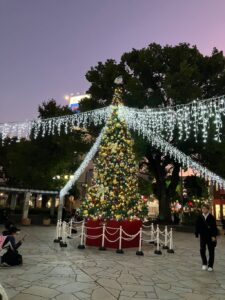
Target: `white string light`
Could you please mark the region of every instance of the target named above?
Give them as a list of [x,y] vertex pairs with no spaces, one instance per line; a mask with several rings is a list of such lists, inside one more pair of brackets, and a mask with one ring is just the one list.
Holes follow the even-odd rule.
[[[214,140],[221,142],[222,116],[225,116],[225,96],[221,96],[203,100],[195,100],[189,104],[179,105],[171,107],[143,109],[128,108],[124,106],[120,107],[121,115],[125,115],[134,121],[137,119],[141,120],[143,126],[147,127],[152,133],[165,136],[167,138],[172,138],[176,128],[178,130],[179,138],[180,140],[189,138],[192,131],[195,139],[197,141],[199,135],[202,135],[203,142],[207,142],[209,127],[213,122],[214,128]],[[100,125],[104,123],[111,112],[111,106],[108,107],[82,113],[53,118],[33,120],[31,121],[16,123],[17,122],[0,124],[0,135],[3,141],[7,138],[17,137],[19,139],[24,138],[29,139],[32,132],[35,139],[41,134],[43,136],[56,134],[60,135],[61,132],[68,133],[75,126],[85,127],[93,123],[96,125]]]
[[59,135],[63,132],[67,134],[69,132],[76,126],[79,127],[85,127],[93,123],[95,126],[104,124],[107,118],[111,113],[111,106],[91,111],[58,117],[53,118],[33,120],[25,122],[21,122],[17,123],[16,122],[0,124],[0,136],[3,142],[7,137],[11,138],[15,137],[19,140],[22,138],[29,139],[32,133],[34,138],[36,138],[41,134],[42,138],[47,135],[52,135],[57,134]]
[[74,174],[62,189],[61,188],[60,195],[61,200],[69,191],[80,176],[84,171],[87,166],[88,166],[89,162],[93,159],[95,155],[98,150],[99,146],[101,142],[102,136],[105,130],[105,126],[96,140],[94,144],[79,167],[75,172]]
[[[199,101],[194,101],[188,104],[162,108],[152,109],[135,109],[119,105],[119,117],[126,120],[129,127],[145,137],[151,142],[153,146],[157,148],[177,161],[183,166],[192,168],[199,172],[200,176],[217,184],[221,187],[225,188],[225,180],[202,166],[183,153],[163,139],[159,136],[165,135],[168,138],[172,138],[176,127],[178,130],[180,140],[189,138],[192,129],[196,140],[201,131],[204,143],[207,139],[210,124],[213,120],[215,131],[214,140],[220,141],[221,130],[222,126],[222,118],[225,114],[225,96],[221,96]],[[90,124],[99,125],[104,124],[111,113],[113,106],[86,112],[54,118],[42,119],[18,123],[10,123],[0,124],[0,135],[3,141],[8,137],[17,137],[18,139],[25,138],[29,139],[32,132],[35,139],[41,133],[42,136],[63,132],[67,133],[75,126],[80,126],[85,127]],[[101,133],[83,162],[62,190],[59,195],[65,195],[84,170],[97,151],[101,139],[102,133]]]
[[197,142],[198,135],[202,135],[203,142],[207,141],[210,124],[214,123],[214,140],[221,142],[220,134],[221,136],[222,122],[222,118],[225,114],[225,96],[220,97],[216,97],[204,100],[195,100],[189,104],[170,107],[150,109],[138,109],[121,106],[120,110],[122,115],[134,120],[138,119],[142,122],[142,126],[148,128],[153,134],[162,135],[168,138],[172,138],[176,128],[178,130],[179,140],[186,140],[189,138],[192,131]]
[[193,160],[190,156],[188,156],[172,145],[168,142],[163,139],[158,135],[155,135],[151,130],[146,127],[148,126],[143,126],[143,122],[142,120],[130,118],[130,115],[126,116],[122,107],[119,110],[119,114],[120,118],[125,119],[126,122],[129,128],[137,131],[139,135],[141,135],[149,141],[152,145],[154,147],[160,150],[164,154],[169,156],[179,163],[184,167],[190,168],[198,172],[199,176],[203,177],[207,181],[211,181],[212,184],[216,184],[220,188],[225,188],[225,180],[216,174],[210,171],[197,162]]

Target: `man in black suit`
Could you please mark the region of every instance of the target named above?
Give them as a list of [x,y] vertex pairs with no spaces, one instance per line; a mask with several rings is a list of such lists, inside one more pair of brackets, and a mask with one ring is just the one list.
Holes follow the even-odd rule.
[[[216,242],[217,244],[216,237],[218,233],[218,232],[216,224],[216,220],[214,216],[210,213],[210,208],[208,204],[204,204],[202,207],[202,213],[198,218],[196,222],[195,233],[195,234],[197,238],[200,234],[200,252],[202,260],[202,270],[214,271],[213,270],[213,268],[215,252]],[[206,246],[208,247],[209,255],[209,259],[207,262],[206,253]]]

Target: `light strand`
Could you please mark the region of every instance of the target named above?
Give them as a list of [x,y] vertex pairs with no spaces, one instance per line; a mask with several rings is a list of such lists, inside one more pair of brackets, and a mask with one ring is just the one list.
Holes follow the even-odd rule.
[[74,174],[62,189],[61,188],[60,194],[60,198],[63,198],[69,191],[73,186],[75,182],[76,182],[90,162],[94,157],[98,150],[99,146],[101,142],[102,136],[105,130],[105,126],[96,140],[94,144],[90,150],[85,157],[83,161],[76,171],[75,170]]
[[0,124],[0,136],[3,142],[7,137],[12,138],[16,137],[19,141],[23,138],[30,139],[31,135],[36,139],[40,135],[43,137],[47,135],[52,135],[56,134],[60,135],[63,131],[66,134],[72,130],[75,126],[80,127],[86,127],[92,123],[96,126],[101,125],[105,123],[108,116],[111,112],[111,106],[91,111],[58,117],[53,118],[33,120],[25,122],[12,123],[8,123]]
[[173,107],[150,109],[138,109],[121,106],[121,115],[125,115],[131,119],[135,120],[138,119],[142,122],[142,126],[144,126],[151,130],[153,134],[161,135],[168,139],[173,138],[175,130],[176,128],[178,131],[178,136],[179,140],[187,140],[190,136],[192,132],[196,142],[201,135],[204,143],[207,141],[210,125],[214,131],[214,140],[220,142],[221,140],[221,130],[223,125],[222,118],[225,114],[225,96],[222,96],[200,101],[194,101],[186,105],[180,105]]
[[185,154],[165,140],[158,135],[156,135],[149,129],[142,124],[139,119],[134,120],[125,115],[121,109],[121,114],[119,114],[120,118],[125,119],[126,122],[129,128],[133,130],[138,132],[139,135],[141,135],[149,141],[152,145],[154,147],[158,149],[163,153],[174,159],[177,162],[183,167],[190,168],[198,172],[199,176],[204,178],[206,181],[210,181],[212,184],[216,184],[218,188],[225,188],[225,180],[199,163],[195,161],[189,156]]

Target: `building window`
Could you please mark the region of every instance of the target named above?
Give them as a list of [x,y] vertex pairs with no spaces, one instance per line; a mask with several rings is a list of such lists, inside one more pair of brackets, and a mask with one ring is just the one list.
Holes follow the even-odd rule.
[[215,206],[215,214],[216,220],[220,220],[220,206],[221,205],[217,204]]

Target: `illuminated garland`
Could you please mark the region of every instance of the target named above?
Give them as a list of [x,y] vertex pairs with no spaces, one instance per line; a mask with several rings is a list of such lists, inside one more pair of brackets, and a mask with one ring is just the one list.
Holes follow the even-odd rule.
[[[196,141],[201,134],[204,143],[207,141],[209,128],[213,123],[214,137],[215,141],[221,141],[222,118],[225,114],[225,95],[204,100],[195,100],[189,104],[179,105],[173,107],[141,109],[130,108],[123,106],[120,107],[120,114],[128,118],[134,122],[138,119],[146,129],[151,130],[152,133],[168,138],[172,138],[174,133],[175,128],[178,130],[179,140],[185,140],[189,138],[192,131]],[[61,132],[68,133],[75,126],[85,127],[91,124],[98,125],[103,124],[111,113],[111,106],[91,111],[59,117],[45,119],[41,119],[16,123],[17,122],[0,124],[0,136],[3,141],[8,137],[10,138],[17,137],[19,141],[22,138],[29,139],[32,133],[35,139],[40,135],[43,137],[47,135],[61,134]]]
[[207,142],[209,127],[213,124],[215,133],[214,136],[214,140],[221,142],[220,138],[222,125],[222,116],[225,115],[225,95],[220,97],[216,97],[204,100],[195,100],[188,104],[162,108],[150,109],[137,109],[121,106],[120,110],[121,116],[125,116],[134,122],[138,119],[142,123],[142,127],[144,127],[151,131],[153,134],[162,135],[168,138],[172,138],[174,133],[175,128],[178,130],[179,140],[188,140],[192,131],[196,142],[198,138],[198,135],[202,135],[203,142]]
[[90,150],[85,157],[85,158],[79,167],[75,172],[74,174],[62,189],[61,188],[60,194],[60,198],[63,198],[69,191],[73,186],[74,184],[78,179],[84,171],[87,166],[88,166],[89,162],[93,159],[95,155],[98,150],[99,146],[101,142],[102,136],[105,130],[105,126],[96,140],[94,144]]
[[142,122],[138,119],[135,120],[130,118],[129,116],[124,115],[124,112],[121,106],[120,111],[120,118],[125,119],[129,128],[137,131],[139,135],[141,135],[145,138],[156,148],[160,150],[164,154],[169,156],[184,167],[190,168],[198,172],[199,176],[203,177],[206,181],[210,181],[218,186],[218,187],[225,188],[225,180],[216,174],[210,171],[206,168],[201,165],[172,145],[168,142],[163,139],[159,136],[154,134],[151,130],[145,127]]
[[67,134],[69,132],[76,126],[79,127],[86,127],[92,123],[95,125],[100,125],[106,122],[106,120],[111,113],[111,106],[86,112],[63,116],[45,119],[31,120],[31,121],[15,123],[8,123],[0,124],[0,136],[3,142],[7,137],[11,138],[15,137],[19,140],[22,138],[30,139],[31,133],[35,139],[40,135],[43,137],[47,135],[52,135],[57,134],[59,135],[63,132]]

